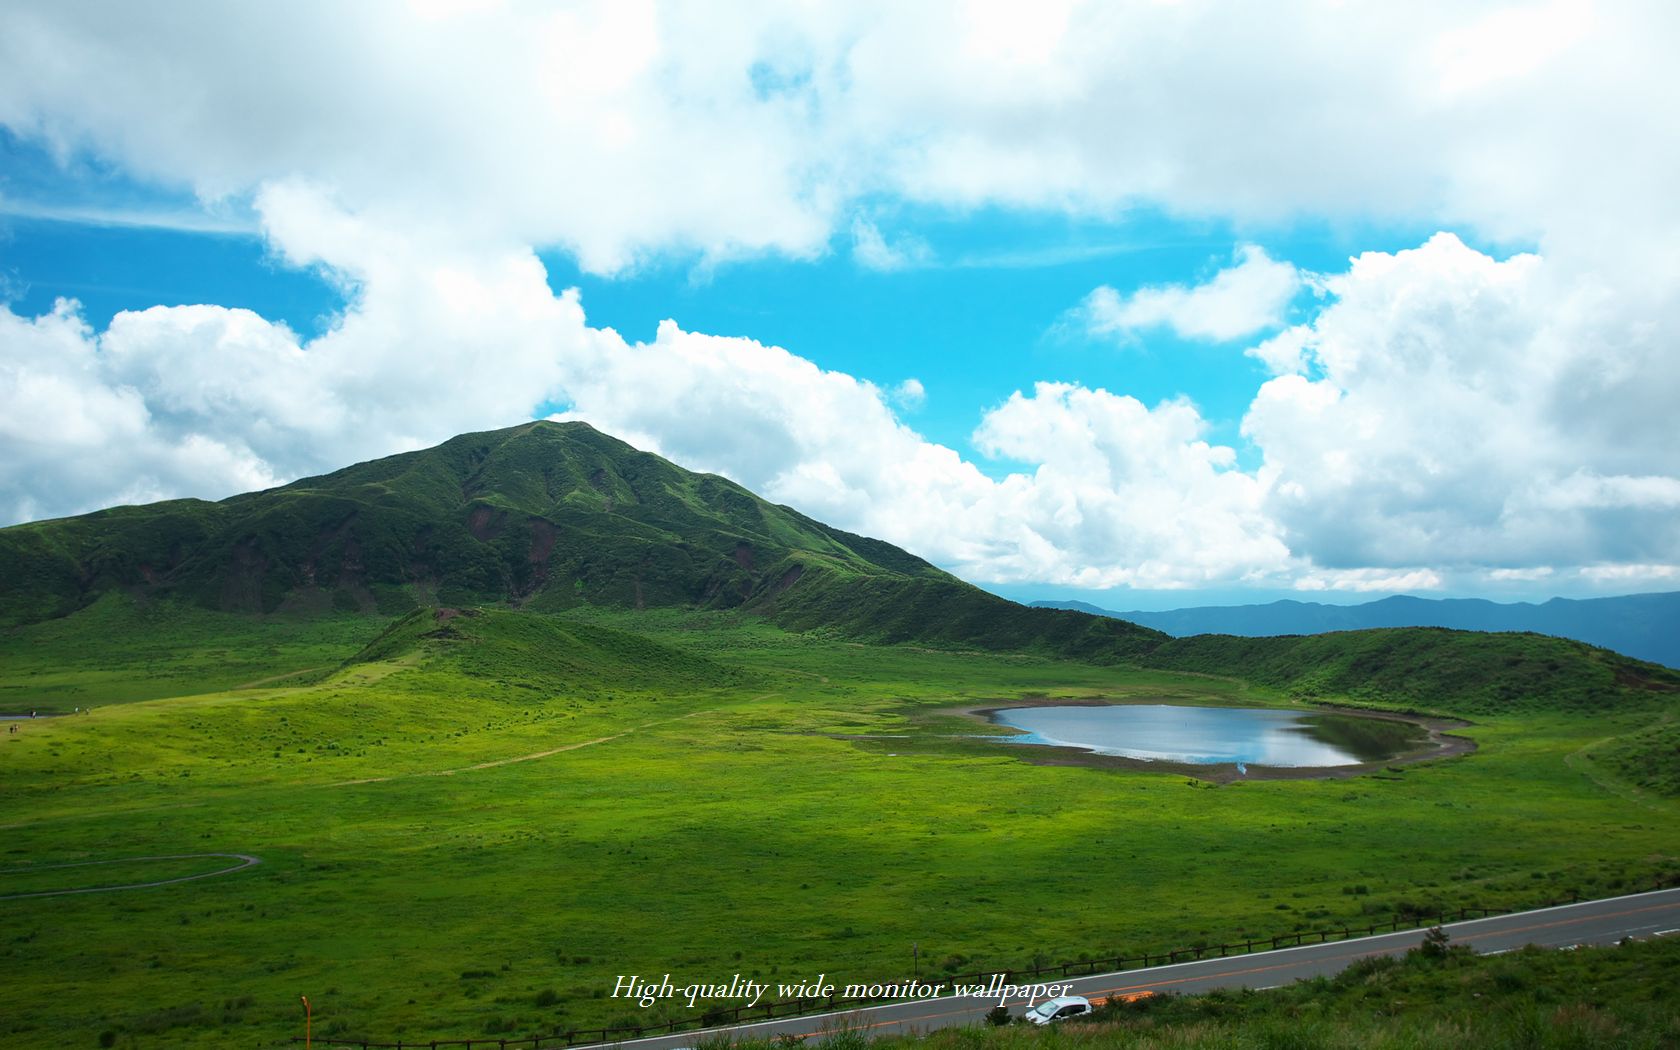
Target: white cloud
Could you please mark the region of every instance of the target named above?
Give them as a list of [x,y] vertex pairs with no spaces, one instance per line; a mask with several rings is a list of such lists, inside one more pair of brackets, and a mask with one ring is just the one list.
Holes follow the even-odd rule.
[[1670,563],[1660,564],[1633,564],[1590,566],[1580,571],[1582,577],[1596,583],[1624,587],[1655,582],[1669,583],[1680,579],[1680,566]]
[[133,172],[216,199],[296,175],[334,187],[346,209],[394,228],[444,224],[500,242],[566,246],[591,270],[618,270],[655,251],[695,252],[713,260],[767,251],[803,258],[822,252],[863,200],[897,197],[953,207],[1031,207],[1107,216],[1143,200],[1177,213],[1264,222],[1300,215],[1437,221],[1613,260],[1634,255],[1675,272],[1680,206],[1671,192],[1677,161],[1664,128],[1680,74],[1665,52],[1680,18],[1672,4],[1468,6],[1443,0],[1394,7],[1324,3],[1004,6],[961,3],[742,6],[725,20],[692,5],[602,1],[577,5],[337,3],[132,9],[45,1],[8,4],[0,15],[0,123],[72,155],[87,149]]
[[376,456],[423,446],[452,433],[525,419],[560,384],[562,360],[579,356],[600,334],[586,328],[577,299],[551,295],[542,266],[529,251],[446,253],[388,232],[369,230],[302,192],[265,201],[264,214],[288,246],[291,238],[319,243],[329,255],[311,254],[357,287],[354,305],[323,335],[304,345],[292,331],[245,310],[201,305],[118,313],[103,333],[91,332],[69,303],[33,321],[0,308],[0,374],[6,376],[0,514],[13,521],[180,495],[215,498]]
[[1546,579],[1553,576],[1556,572],[1552,566],[1536,566],[1519,569],[1494,569],[1487,572],[1487,577],[1490,581],[1499,582],[1529,582]]
[[60,300],[51,313],[32,319],[21,318],[0,306],[0,444],[7,452],[0,460],[0,512],[9,522],[51,517],[119,503],[140,503],[209,489],[219,495],[273,484],[274,473],[239,443],[204,434],[176,435],[157,428],[144,394],[110,376],[92,333],[79,316],[77,303]]
[[633,343],[587,324],[576,295],[553,296],[535,257],[525,249],[472,253],[369,227],[304,187],[265,197],[263,213],[290,258],[328,267],[356,288],[353,305],[325,334],[309,342],[247,311],[200,305],[120,313],[103,333],[91,332],[69,305],[33,321],[0,309],[0,362],[15,400],[7,405],[5,442],[18,451],[0,469],[5,515],[15,520],[167,495],[220,496],[528,417],[537,404],[558,398],[573,406],[567,413],[695,469],[719,472],[822,519],[897,542],[979,579],[1170,586],[1279,568],[1288,556],[1259,510],[1262,493],[1255,480],[1234,469],[1232,450],[1207,443],[1200,414],[1183,400],[1147,408],[1134,399],[1063,384],[1044,384],[988,412],[976,436],[981,448],[1037,467],[998,481],[903,425],[892,409],[924,393],[913,378],[890,392],[754,340],[703,335],[665,321],[651,342]]
[[1413,569],[1402,571],[1356,569],[1352,570],[1310,570],[1297,577],[1293,584],[1294,589],[1301,591],[1338,591],[1404,593],[1439,590],[1444,584],[1443,576],[1431,569]]
[[923,406],[926,400],[926,389],[919,379],[912,377],[906,379],[893,388],[891,395],[893,402],[908,411],[913,411]]
[[1486,14],[1461,27],[1440,34],[1431,50],[1438,77],[1437,86],[1444,96],[1452,97],[1484,89],[1498,82],[1522,78],[1540,68],[1589,35],[1592,23],[1592,6],[1579,0],[1560,0],[1551,4],[1506,7]]
[[[723,20],[695,6],[604,2],[561,7],[465,3],[148,6],[13,2],[0,11],[0,121],[14,133],[201,197],[210,216],[255,210],[274,249],[294,264],[326,267],[352,295],[345,316],[311,342],[253,314],[207,305],[129,312],[94,334],[68,305],[35,319],[0,310],[0,512],[15,520],[164,495],[214,496],[524,418],[550,400],[698,468],[719,470],[836,523],[900,542],[980,579],[1158,586],[1267,579],[1346,587],[1556,569],[1557,579],[1680,566],[1673,405],[1680,400],[1680,158],[1671,133],[1680,9],[1667,4],[1465,6],[1459,3],[1206,5],[756,5]],[[999,481],[906,427],[890,407],[915,402],[909,383],[887,392],[778,348],[666,326],[646,345],[589,326],[577,297],[551,295],[532,247],[563,247],[591,272],[619,272],[654,254],[820,256],[849,231],[858,263],[888,268],[926,262],[925,246],[855,218],[880,203],[1117,217],[1138,204],[1256,229],[1292,219],[1437,225],[1536,248],[1498,261],[1444,234],[1409,252],[1364,254],[1324,281],[1325,309],[1250,350],[1271,371],[1242,424],[1264,465],[1245,472],[1186,400],[1147,406],[1120,393],[1045,382],[984,414],[976,447],[1029,465]],[[1278,324],[1303,275],[1250,246],[1204,285],[1092,293],[1089,320],[1115,334],[1161,324],[1198,338],[1234,339]]]
[[1108,285],[1097,288],[1088,296],[1077,313],[1087,331],[1095,336],[1122,335],[1155,327],[1168,327],[1182,337],[1227,341],[1283,324],[1287,307],[1303,285],[1303,277],[1290,263],[1273,260],[1257,245],[1241,245],[1236,252],[1234,265],[1221,270],[1206,282],[1195,286],[1171,285],[1145,287],[1124,296]]
[[1183,398],[1146,406],[1135,398],[1067,383],[1041,383],[986,412],[973,438],[981,453],[1027,466],[998,480],[904,425],[892,406],[913,404],[919,381],[886,390],[769,345],[687,331],[669,320],[644,344],[589,326],[576,294],[552,295],[541,264],[527,248],[471,249],[369,226],[305,186],[265,195],[261,211],[288,258],[326,267],[354,290],[351,307],[313,341],[243,310],[198,305],[120,313],[103,333],[91,332],[70,303],[32,320],[0,308],[0,491],[12,521],[175,495],[217,497],[528,417],[539,404],[563,400],[573,415],[692,468],[719,472],[826,521],[894,541],[976,580],[1163,589],[1226,582],[1353,590],[1440,588],[1446,579],[1549,567],[1610,579],[1616,565],[1680,565],[1680,460],[1658,411],[1613,412],[1642,398],[1657,407],[1677,389],[1676,364],[1639,319],[1675,312],[1674,296],[1642,303],[1600,290],[1570,294],[1537,256],[1492,260],[1444,234],[1409,252],[1364,255],[1324,283],[1331,304],[1294,334],[1301,368],[1262,386],[1242,426],[1264,457],[1259,470],[1242,470],[1233,449],[1208,440],[1206,420]]
[[1605,476],[1579,470],[1569,476],[1557,479],[1533,492],[1529,499],[1537,510],[1566,511],[1625,508],[1630,509],[1680,509],[1680,478],[1665,476]]
[[918,237],[905,236],[890,244],[875,225],[863,219],[856,219],[852,226],[853,256],[857,263],[867,269],[888,272],[926,265],[933,260],[932,247]]
[[977,446],[988,454],[1039,465],[1031,475],[1010,475],[984,505],[997,519],[1025,530],[1014,551],[999,553],[989,565],[968,566],[970,572],[994,580],[1045,580],[1087,587],[1171,587],[1265,575],[1286,569],[1289,554],[1262,510],[1263,489],[1256,479],[1236,469],[1234,450],[1205,441],[1206,424],[1192,404],[1182,400],[1164,402],[1151,409],[1133,398],[1065,384],[1039,383],[1030,397],[1017,393],[986,415],[975,436]]
[[1328,567],[1521,568],[1606,561],[1680,562],[1680,453],[1664,406],[1680,391],[1680,362],[1653,333],[1680,330],[1680,299],[1670,288],[1598,287],[1528,253],[1499,261],[1469,248],[1450,234],[1439,234],[1416,250],[1365,254],[1325,284],[1334,301],[1313,320],[1251,351],[1283,374],[1261,386],[1242,427],[1264,454],[1268,506],[1295,553]]

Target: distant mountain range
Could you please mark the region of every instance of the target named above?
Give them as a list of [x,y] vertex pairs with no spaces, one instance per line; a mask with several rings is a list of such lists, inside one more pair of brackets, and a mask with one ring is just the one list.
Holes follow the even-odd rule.
[[1322,634],[1327,632],[1390,627],[1440,627],[1487,632],[1524,631],[1573,639],[1671,667],[1680,667],[1680,591],[1587,599],[1556,598],[1542,603],[1498,603],[1481,599],[1425,599],[1401,595],[1358,605],[1342,606],[1286,600],[1257,605],[1196,607],[1165,611],[1109,611],[1081,601],[1033,602],[1033,606],[1078,611],[1118,618],[1160,630],[1177,638],[1209,633],[1251,637]]

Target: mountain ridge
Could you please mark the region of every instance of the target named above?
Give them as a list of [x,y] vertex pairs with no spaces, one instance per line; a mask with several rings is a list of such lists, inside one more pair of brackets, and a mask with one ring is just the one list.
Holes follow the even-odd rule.
[[[1530,635],[1482,636],[1426,629],[1355,632],[1301,639],[1180,638],[1109,616],[1020,605],[981,590],[890,544],[828,526],[717,476],[694,473],[578,422],[540,421],[479,433],[217,502],[176,500],[0,529],[0,629],[20,644],[30,625],[62,621],[110,596],[153,608],[191,607],[257,617],[365,614],[400,619],[418,608],[509,610],[563,615],[582,606],[626,611],[664,609],[746,614],[788,630],[828,634],[844,641],[1031,653],[1101,665],[1128,665],[1236,676],[1307,698],[1342,695],[1419,707],[1497,710],[1548,695],[1558,674],[1569,675],[1567,706],[1585,710],[1648,700],[1680,689],[1679,675],[1579,643]],[[567,627],[542,636],[564,647],[628,653],[629,643],[586,640]]]
[[1163,634],[1116,620],[1022,606],[989,594],[886,542],[850,533],[762,499],[728,478],[691,472],[579,422],[536,421],[500,430],[461,435],[428,449],[389,456],[220,501],[176,500],[0,529],[0,628],[66,616],[116,589],[143,600],[173,600],[224,611],[262,614],[354,611],[398,616],[417,606],[489,604],[552,612],[587,603],[633,608],[741,609],[801,630],[826,628],[874,642],[916,641],[1044,650],[1098,661],[1120,659],[1165,640]]
[[1540,603],[1498,603],[1483,599],[1430,599],[1401,595],[1349,606],[1342,606],[1285,599],[1269,603],[1232,606],[1203,606],[1161,611],[1113,611],[1080,601],[1036,601],[1029,605],[1110,616],[1152,627],[1178,638],[1202,634],[1222,634],[1244,637],[1313,635],[1336,631],[1407,627],[1434,627],[1485,632],[1524,631],[1582,641],[1644,660],[1680,669],[1680,591],[1580,599],[1556,597]]

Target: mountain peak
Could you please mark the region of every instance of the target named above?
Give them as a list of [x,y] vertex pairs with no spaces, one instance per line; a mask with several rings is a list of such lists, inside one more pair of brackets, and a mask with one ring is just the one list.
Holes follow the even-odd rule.
[[431,448],[403,453],[215,503],[177,501],[0,529],[0,626],[65,615],[116,589],[144,600],[172,600],[249,614],[355,611],[395,615],[422,604],[490,605],[554,612],[585,603],[637,608],[743,609],[802,629],[821,627],[878,640],[934,640],[1114,656],[1157,634],[1126,623],[1022,607],[976,589],[892,544],[839,530],[759,497],[725,477],[691,472],[578,421],[538,420],[503,429],[459,435]]

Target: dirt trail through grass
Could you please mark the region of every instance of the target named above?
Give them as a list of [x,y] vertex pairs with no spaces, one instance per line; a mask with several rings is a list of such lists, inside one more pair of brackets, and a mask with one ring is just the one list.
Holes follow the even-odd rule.
[[218,858],[234,859],[239,863],[213,871],[166,879],[118,885],[60,889],[5,895],[0,895],[0,900],[8,900],[150,888],[230,874],[260,864],[261,858],[243,853],[204,853],[194,854],[149,856],[42,866],[28,869],[13,869],[0,873],[2,875],[43,870],[63,869],[115,864]]
[[305,674],[326,670],[327,666],[319,666],[300,669],[236,685],[229,687],[229,691],[251,689],[273,682],[282,681]]
[[673,718],[654,720],[610,735],[565,745],[542,751],[453,768],[357,779],[333,783],[325,786],[340,787],[387,782],[399,778],[423,776],[452,776],[462,773],[499,767],[517,763],[538,760],[562,753],[609,742],[654,726],[716,712],[712,710],[690,712]]
[[1638,787],[1630,784],[1600,768],[1590,752],[1625,736],[1630,736],[1669,724],[1674,721],[1674,715],[1668,712],[1656,723],[1595,740],[1564,756],[1564,764],[1579,773],[1601,789],[1653,811],[1668,813],[1674,811],[1674,803],[1654,796]]

